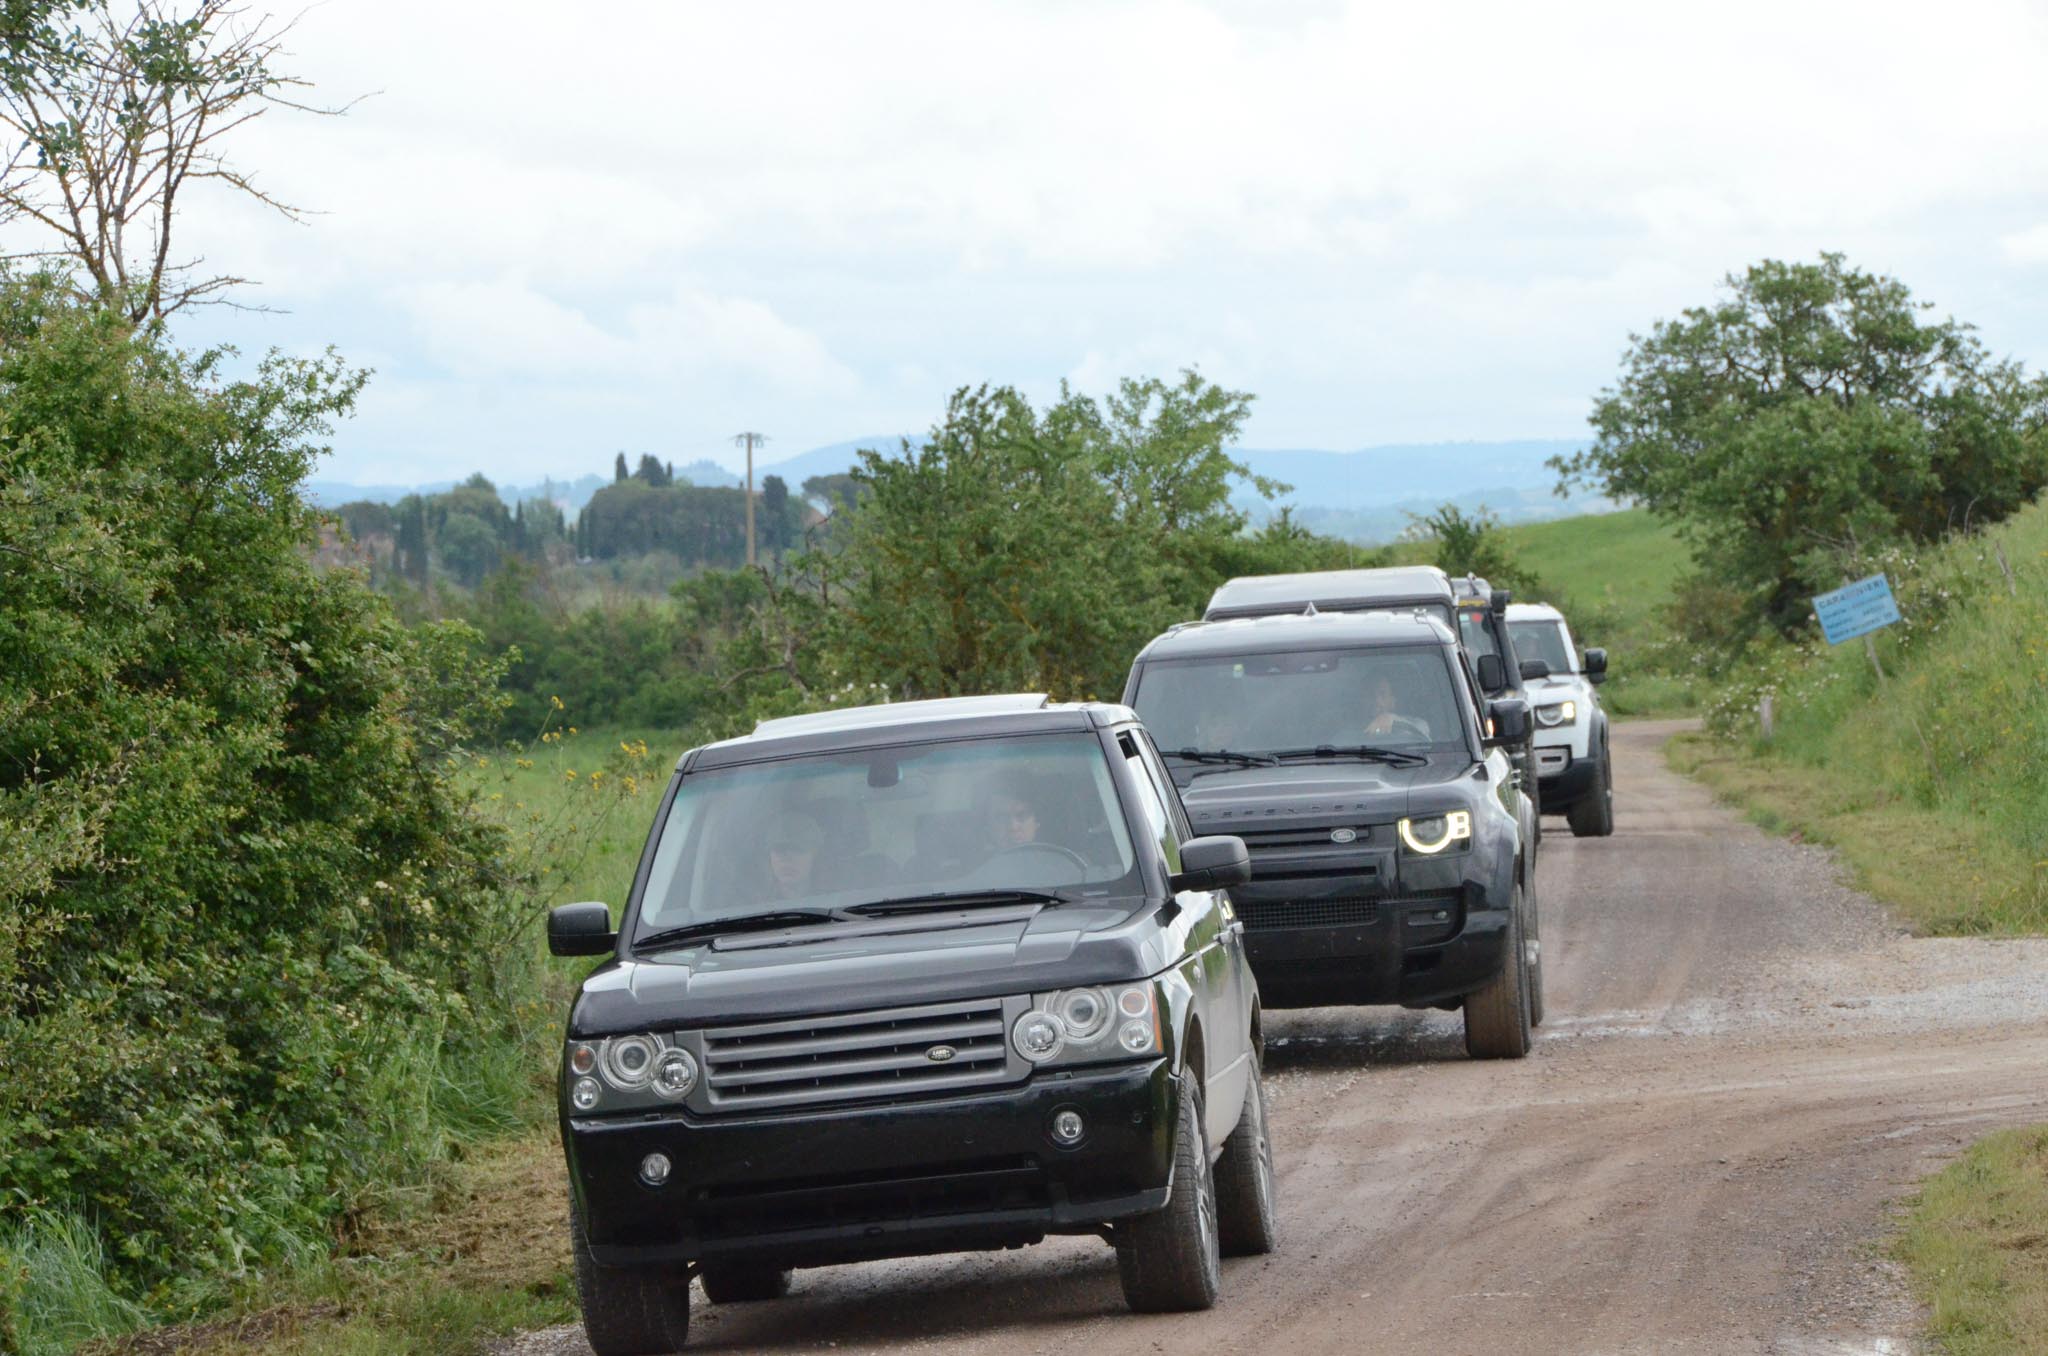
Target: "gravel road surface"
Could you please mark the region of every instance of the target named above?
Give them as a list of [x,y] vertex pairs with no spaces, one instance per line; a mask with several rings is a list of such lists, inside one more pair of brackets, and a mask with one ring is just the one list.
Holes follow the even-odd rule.
[[[1111,1251],[1097,1240],[1054,1240],[1024,1252],[913,1260],[801,1272],[785,1301],[714,1307],[698,1298],[691,1349],[1018,1353],[1236,1351],[1379,1353],[1890,1353],[1912,1351],[1919,1318],[1881,1247],[1901,1195],[1971,1140],[2005,1123],[2048,1120],[2048,941],[1910,940],[1851,888],[1824,852],[1763,835],[1665,767],[1659,751],[1673,724],[1637,723],[1615,728],[1616,835],[1576,841],[1553,819],[1538,867],[1550,1015],[1534,1055],[1514,1064],[1466,1060],[1456,1014],[1334,1009],[1271,1015],[1267,1071],[1284,1233],[1277,1255],[1226,1263],[1222,1302],[1209,1314],[1137,1318],[1123,1309]],[[509,1356],[589,1356],[578,1331],[523,1334],[502,1349]]]

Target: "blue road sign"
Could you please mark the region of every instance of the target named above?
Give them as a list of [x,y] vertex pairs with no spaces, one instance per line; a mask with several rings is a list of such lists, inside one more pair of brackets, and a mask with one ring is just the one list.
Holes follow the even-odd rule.
[[1902,620],[1885,574],[1880,573],[1854,582],[1812,599],[1826,639],[1831,646],[1864,635]]

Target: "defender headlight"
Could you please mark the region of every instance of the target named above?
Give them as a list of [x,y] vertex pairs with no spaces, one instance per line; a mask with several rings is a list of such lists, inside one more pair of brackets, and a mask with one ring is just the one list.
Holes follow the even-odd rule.
[[1442,815],[1414,819],[1404,818],[1399,821],[1398,830],[1401,841],[1410,850],[1421,855],[1434,855],[1454,846],[1469,842],[1471,835],[1471,816],[1469,811],[1455,810]]
[[1154,1056],[1163,1051],[1159,1000],[1152,982],[1128,985],[1071,989],[1032,996],[1032,1006],[1013,1024],[1011,1035],[1012,1048],[1036,1066],[1075,1064]]
[[1535,709],[1535,718],[1538,725],[1549,728],[1572,724],[1576,718],[1576,705],[1574,701],[1569,700],[1558,703],[1540,706]]

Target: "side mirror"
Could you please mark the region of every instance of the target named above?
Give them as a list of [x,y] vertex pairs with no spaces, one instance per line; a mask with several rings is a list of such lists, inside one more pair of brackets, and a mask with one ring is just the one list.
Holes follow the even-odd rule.
[[1489,653],[1478,655],[1476,663],[1477,676],[1481,689],[1489,694],[1500,691],[1508,685],[1504,662],[1499,655]]
[[1246,883],[1252,878],[1248,851],[1241,837],[1218,835],[1190,839],[1181,845],[1182,869],[1170,878],[1169,885],[1174,892],[1211,890]]
[[1512,595],[1510,589],[1492,589],[1490,595],[1490,609],[1495,615],[1504,616],[1510,604]]
[[615,949],[618,937],[612,929],[608,905],[601,902],[581,902],[559,906],[550,911],[548,922],[548,943],[551,954],[564,957],[604,954]]
[[1520,698],[1509,697],[1493,700],[1488,705],[1487,713],[1492,726],[1492,744],[1517,745],[1527,741],[1530,735],[1530,709],[1527,702]]
[[1590,683],[1597,685],[1604,682],[1607,670],[1607,653],[1602,647],[1584,650],[1583,657],[1584,673]]
[[1538,658],[1522,659],[1519,664],[1520,675],[1525,680],[1545,678],[1551,676],[1551,669],[1546,660]]

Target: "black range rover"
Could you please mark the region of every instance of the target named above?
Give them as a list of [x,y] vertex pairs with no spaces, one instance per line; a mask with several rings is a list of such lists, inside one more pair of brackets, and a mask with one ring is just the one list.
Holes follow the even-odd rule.
[[1138,1310],[1207,1308],[1217,1294],[1219,1253],[1268,1251],[1273,1243],[1272,1173],[1258,1073],[1259,998],[1227,892],[1248,878],[1245,848],[1235,837],[1195,837],[1157,752],[1129,709],[1021,696],[906,703],[765,722],[751,735],[685,753],[661,804],[617,932],[603,903],[562,906],[549,918],[552,950],[608,958],[583,983],[569,1015],[559,1114],[572,1191],[572,1235],[586,1331],[598,1356],[674,1350],[686,1337],[691,1276],[713,1302],[776,1298],[793,1268],[882,1257],[1019,1246],[1056,1233],[1100,1233],[1116,1247],[1126,1299]]
[[1274,617],[1181,625],[1150,643],[1135,662],[1124,694],[1158,739],[1198,832],[1235,835],[1249,846],[1254,880],[1233,892],[1264,1002],[1273,1008],[1378,1003],[1463,1009],[1467,1050],[1479,1057],[1521,1057],[1541,1016],[1541,953],[1530,849],[1536,816],[1503,747],[1527,740],[1528,706],[1510,697],[1482,704],[1467,654],[1444,623],[1431,615],[1378,612]]

